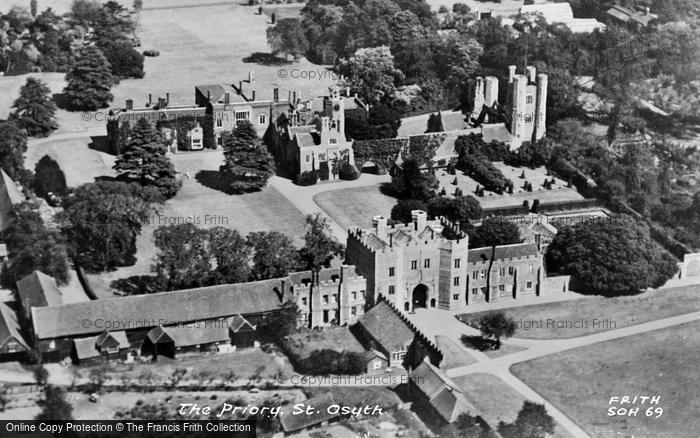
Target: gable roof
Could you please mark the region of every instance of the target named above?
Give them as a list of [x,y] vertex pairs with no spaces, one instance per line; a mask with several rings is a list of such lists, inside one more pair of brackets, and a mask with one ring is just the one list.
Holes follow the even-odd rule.
[[326,393],[319,396],[308,399],[303,403],[308,407],[312,407],[315,412],[314,414],[306,415],[306,413],[299,415],[292,414],[293,409],[293,405],[288,405],[282,408],[280,415],[280,422],[283,430],[288,433],[297,431],[340,417],[339,413],[333,414],[328,412],[328,408],[335,403],[332,393]]
[[18,292],[23,305],[28,307],[61,306],[63,303],[62,297],[54,278],[47,275],[39,271],[35,271],[21,279],[16,283]]
[[78,359],[86,359],[100,356],[101,354],[99,348],[101,343],[108,339],[112,339],[118,342],[118,348],[123,349],[128,348],[129,344],[125,332],[121,331],[117,332],[105,332],[98,336],[74,339],[73,341],[76,355]]
[[470,404],[457,388],[456,384],[437,368],[432,365],[427,361],[424,361],[413,371],[411,380],[428,399],[433,408],[439,413],[442,418],[449,422],[455,421],[460,414],[467,412],[476,412],[475,408]]
[[88,302],[72,303],[54,307],[32,307],[32,321],[36,336],[41,339],[90,334],[103,331],[92,324],[88,327],[83,327],[81,323],[87,315],[91,320],[122,321],[127,326],[118,328],[126,330],[154,327],[164,321],[174,324],[233,316],[239,314],[245,315],[265,313],[278,310],[283,301],[283,283],[285,279],[274,279],[247,283],[229,284],[153,294],[94,300]]
[[186,347],[230,340],[228,328],[225,324],[194,324],[189,326],[165,327],[160,326],[153,329],[146,335],[153,343],[173,341],[175,347]]
[[415,337],[415,333],[394,309],[391,308],[389,304],[384,301],[379,301],[375,306],[360,317],[358,322],[384,350],[390,353],[400,349],[412,343]]
[[517,244],[496,246],[495,249],[491,247],[486,247],[470,249],[468,251],[468,262],[471,263],[489,261],[493,255],[493,260],[497,260],[538,256],[539,251],[536,243],[519,243]]
[[4,170],[0,169],[0,231],[3,231],[10,226],[12,219],[11,213],[14,206],[24,201],[24,197],[19,189],[12,179],[7,174]]
[[11,310],[8,306],[3,303],[0,303],[0,349],[9,341],[13,339],[28,351],[30,349],[20,332],[20,327],[15,312]]
[[247,328],[254,330],[257,328],[253,325],[246,319],[241,315],[235,315],[229,319],[227,324],[229,329],[232,333],[236,333]]

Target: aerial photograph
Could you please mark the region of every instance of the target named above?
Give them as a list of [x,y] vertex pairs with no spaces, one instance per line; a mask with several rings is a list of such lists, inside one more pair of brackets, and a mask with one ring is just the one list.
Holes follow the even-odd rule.
[[700,0],[0,0],[0,438],[200,438],[700,438]]

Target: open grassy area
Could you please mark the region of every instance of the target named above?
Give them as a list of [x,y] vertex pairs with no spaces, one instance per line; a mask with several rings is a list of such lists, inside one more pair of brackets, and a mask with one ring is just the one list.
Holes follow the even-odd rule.
[[[700,374],[697,369],[700,358],[700,321],[588,346],[512,366],[512,371],[574,420],[592,436],[676,437],[696,437],[700,426],[700,399],[697,395],[700,384]],[[636,404],[641,410],[636,417],[607,416],[608,405],[611,396],[661,396],[659,405],[665,411],[660,418],[647,418],[643,412],[651,405]]]
[[366,351],[356,338],[352,335],[347,327],[334,327],[321,330],[304,330],[290,336],[287,346],[298,358],[305,358],[309,356],[312,351],[328,349],[340,352],[344,351],[360,353]]
[[[537,339],[566,339],[637,324],[700,310],[700,286],[695,285],[649,291],[635,296],[609,298],[601,297],[591,297],[575,300],[504,309],[506,316],[513,318],[518,325],[515,337]],[[461,321],[476,321],[486,312],[458,315]]]
[[375,185],[370,186],[321,192],[312,198],[322,209],[345,229],[359,227],[364,229],[372,227],[372,217],[376,215],[383,215],[386,219],[390,217],[391,210],[396,203],[396,198],[383,193],[380,186]]
[[[525,398],[507,385],[499,378],[490,374],[471,374],[453,379],[465,396],[492,427],[497,428],[500,421],[508,423],[514,422]],[[569,434],[557,425],[553,437],[569,437]]]

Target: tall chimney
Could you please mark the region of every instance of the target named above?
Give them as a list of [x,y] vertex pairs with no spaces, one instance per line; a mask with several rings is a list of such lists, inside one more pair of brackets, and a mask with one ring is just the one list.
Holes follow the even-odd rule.
[[411,212],[413,223],[414,221],[414,227],[417,232],[421,232],[425,229],[427,221],[427,212],[420,210],[412,210]]
[[131,99],[127,99],[126,102],[126,110],[133,110],[133,100]]
[[239,81],[239,85],[238,89],[239,94],[242,94],[243,92],[243,81]]
[[152,105],[152,93],[149,93],[148,96],[148,102],[146,106],[149,107]]
[[230,102],[230,94],[229,92],[225,92],[224,97],[224,102],[227,106]]
[[526,75],[529,83],[535,83],[536,81],[536,68],[533,66],[527,66],[526,69]]
[[168,91],[166,94],[166,105],[169,105],[170,98],[170,94]]
[[372,219],[373,226],[376,236],[383,240],[387,238],[387,219],[380,215],[376,215]]
[[509,72],[508,81],[510,83],[512,83],[515,75],[516,73],[516,66],[514,65],[509,65],[508,68]]
[[293,93],[292,102],[295,106],[297,102],[297,93],[295,90]]

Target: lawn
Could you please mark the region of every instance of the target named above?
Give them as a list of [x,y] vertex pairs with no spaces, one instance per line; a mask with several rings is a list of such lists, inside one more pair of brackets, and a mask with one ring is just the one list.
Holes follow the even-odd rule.
[[[492,427],[497,428],[500,421],[508,423],[514,422],[521,408],[525,398],[507,385],[499,378],[490,374],[471,374],[465,376],[454,378],[454,381],[465,396]],[[553,437],[569,437],[569,434],[557,425]]]
[[[696,437],[700,428],[700,400],[697,389],[700,385],[700,374],[697,369],[700,358],[700,321],[597,344],[518,364],[511,368],[514,373],[574,420],[592,436],[675,437]],[[641,409],[637,417],[607,416],[610,396],[661,396],[659,405],[665,411],[660,418],[647,418],[643,412],[651,405],[635,404]]]
[[314,351],[328,349],[340,352],[344,351],[360,353],[366,351],[356,338],[352,335],[347,327],[334,327],[321,330],[304,330],[290,336],[287,346],[296,357],[300,359],[306,358]]
[[360,227],[361,229],[372,228],[372,216],[381,215],[389,219],[391,210],[398,200],[393,197],[383,193],[382,186],[377,185],[337,190],[320,193],[314,196],[314,202],[345,229]]
[[[601,297],[589,297],[575,300],[504,309],[506,316],[513,318],[518,326],[515,337],[535,339],[566,339],[637,324],[700,310],[700,286],[694,285],[674,288],[652,290],[635,296],[609,298]],[[457,318],[462,321],[477,321],[485,312],[459,315]]]

